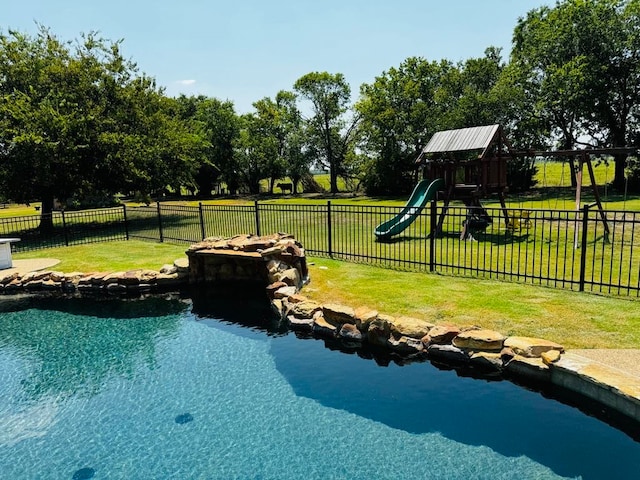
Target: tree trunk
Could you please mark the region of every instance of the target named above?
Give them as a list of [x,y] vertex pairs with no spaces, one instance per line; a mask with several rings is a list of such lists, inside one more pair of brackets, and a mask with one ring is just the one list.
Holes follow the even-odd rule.
[[335,165],[331,165],[330,172],[330,189],[332,194],[338,193],[337,178],[337,169]]
[[54,203],[54,199],[52,195],[45,194],[42,199],[41,206],[40,220],[40,224],[39,229],[41,233],[49,233],[53,231],[53,219],[52,215]]
[[619,154],[614,156],[614,177],[612,185],[615,189],[619,191],[623,191],[625,187],[625,171],[627,158],[627,154]]
[[[569,166],[570,178],[571,187],[573,188],[577,188],[576,161],[574,157],[570,156],[567,161],[568,161]],[[564,164],[563,167],[564,169]]]
[[[619,191],[623,191],[625,186],[625,170],[627,162],[627,154],[613,154],[614,164],[614,177],[612,187]],[[619,126],[616,128],[610,128],[611,132],[611,146],[615,148],[618,147],[624,147],[626,143],[626,126]]]
[[325,136],[327,159],[329,165],[330,171],[330,192],[333,194],[338,193],[337,180],[337,169],[338,165],[334,156],[333,146],[331,136],[331,132],[328,113],[327,115],[325,111],[324,120]]

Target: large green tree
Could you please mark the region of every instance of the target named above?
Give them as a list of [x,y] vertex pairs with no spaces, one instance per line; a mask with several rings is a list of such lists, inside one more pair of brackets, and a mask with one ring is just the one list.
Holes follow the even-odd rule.
[[[499,49],[489,46],[482,57],[472,58],[457,64],[444,60],[431,62],[419,57],[408,58],[399,67],[388,69],[371,84],[364,84],[361,88],[361,100],[355,105],[362,117],[362,150],[370,157],[365,167],[364,182],[367,192],[373,194],[405,194],[412,188],[411,176],[415,169],[415,161],[424,146],[436,131],[499,123],[517,135],[519,126],[526,127],[523,123],[513,120],[516,113],[522,112],[525,101],[523,90],[510,80]],[[530,136],[523,139],[525,144],[529,145]]]
[[488,47],[483,57],[471,58],[459,63],[455,68],[450,68],[444,73],[441,83],[436,89],[435,98],[440,114],[440,122],[441,126],[452,129],[506,122],[507,107],[511,100],[505,91],[496,88],[505,66],[502,60],[500,48]]
[[135,65],[121,55],[119,42],[110,42],[90,33],[73,42],[63,42],[42,26],[34,37],[13,31],[0,35],[0,185],[6,196],[18,201],[42,200],[42,228],[50,227],[54,197],[63,200],[100,191],[112,193],[137,189],[150,192],[161,188],[177,175],[190,175],[193,152],[199,148],[199,137],[190,134],[172,114],[172,106],[150,78],[138,74]]
[[[235,155],[238,165],[238,175],[243,186],[245,186],[251,194],[260,194],[260,180],[269,176],[269,171],[273,168],[274,160],[278,160],[278,147],[277,140],[272,131],[272,123],[260,114],[244,114],[241,118],[241,127],[239,135],[235,142]],[[284,172],[283,168],[278,172]]]
[[364,181],[367,192],[374,194],[396,194],[410,191],[412,184],[411,175],[415,168],[415,161],[425,144],[436,131],[495,123],[504,121],[508,99],[495,90],[504,68],[499,49],[488,48],[484,57],[470,59],[456,65],[449,61],[430,61],[417,57],[408,58],[399,67],[388,69],[371,84],[364,84],[361,88],[361,99],[356,106],[362,117],[363,147],[370,159],[366,171]]
[[236,193],[239,187],[238,168],[238,162],[234,155],[234,143],[239,136],[240,124],[240,118],[235,112],[233,102],[200,96],[196,97],[184,97],[180,98],[187,115],[191,115],[191,120],[195,129],[206,143],[204,158],[198,163],[195,181],[199,195],[206,197],[210,195],[215,183],[221,180],[225,182],[230,193]]
[[398,67],[393,67],[375,79],[372,84],[362,84],[361,89],[361,99],[355,106],[362,116],[363,148],[369,159],[364,181],[366,191],[371,194],[392,194],[405,193],[411,189],[411,174],[415,169],[415,161],[421,150],[432,134],[441,128],[442,113],[435,99],[436,92],[442,81],[443,76],[454,67],[448,62],[430,62],[420,57],[409,57]]
[[312,151],[319,153],[316,160],[329,168],[330,176],[330,188],[332,193],[338,193],[337,179],[343,171],[343,164],[353,146],[353,134],[356,130],[358,119],[353,117],[349,122],[346,115],[349,111],[350,87],[341,73],[331,74],[327,72],[311,72],[298,79],[294,85],[294,90],[310,102],[312,115],[307,122],[307,130],[310,143],[314,143]]
[[[640,108],[640,0],[564,0],[551,7],[541,7],[531,11],[519,21],[514,32],[514,44],[511,61],[523,88],[529,91],[536,101],[530,113],[544,119],[563,148],[573,148],[584,143],[601,147],[620,147],[630,144],[638,127],[638,116]],[[624,184],[625,155],[615,156],[615,171],[614,186],[621,188]]]
[[281,91],[276,94],[275,99],[265,98],[254,103],[255,113],[255,122],[261,127],[255,132],[262,137],[265,146],[276,149],[264,160],[265,174],[269,179],[269,192],[273,193],[275,181],[291,172],[295,172],[300,160],[295,151],[294,138],[301,128],[301,116],[296,104],[296,96],[292,92]]

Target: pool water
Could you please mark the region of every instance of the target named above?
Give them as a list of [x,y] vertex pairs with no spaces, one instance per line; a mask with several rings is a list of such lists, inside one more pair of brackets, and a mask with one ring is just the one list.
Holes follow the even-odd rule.
[[[0,479],[278,479],[527,478],[637,478],[640,471],[640,444],[625,434],[573,408],[512,384],[459,377],[454,371],[439,370],[427,362],[382,366],[361,354],[346,354],[327,348],[322,340],[297,338],[293,333],[245,326],[260,324],[267,314],[259,307],[219,304],[213,309],[182,300],[154,298],[134,301],[32,300],[0,302]],[[228,321],[247,318],[243,325]]]

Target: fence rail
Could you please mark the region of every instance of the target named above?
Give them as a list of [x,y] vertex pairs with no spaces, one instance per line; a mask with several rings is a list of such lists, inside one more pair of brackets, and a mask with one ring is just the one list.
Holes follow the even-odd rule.
[[55,212],[44,229],[40,216],[19,217],[0,219],[0,236],[19,236],[23,241],[15,245],[16,251],[93,242],[136,238],[146,240],[193,243],[212,236],[228,237],[241,233],[263,234],[281,232],[293,233],[302,243],[309,254],[392,268],[515,281],[558,288],[640,297],[640,212],[606,211],[605,219],[587,205],[580,210],[509,209],[505,212],[498,208],[486,208],[487,217],[464,206],[450,206],[438,232],[437,222],[443,208],[434,202],[419,214],[406,230],[389,242],[377,242],[373,232],[377,225],[400,212],[401,207],[340,205],[329,201],[325,204],[273,204],[256,202],[252,205],[213,205],[183,206],[158,204],[146,207],[105,209],[80,212]]
[[58,211],[44,215],[33,215],[17,217],[0,218],[0,237],[19,237],[21,241],[12,245],[13,249],[18,252],[54,247],[76,245],[96,242],[128,239],[126,216],[126,210],[124,206],[120,207],[70,212]]

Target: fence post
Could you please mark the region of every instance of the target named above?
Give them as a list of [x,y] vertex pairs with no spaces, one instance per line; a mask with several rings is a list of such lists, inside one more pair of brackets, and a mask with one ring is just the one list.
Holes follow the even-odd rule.
[[[64,209],[62,209],[61,212],[62,218],[63,230],[65,242],[65,246],[69,246],[69,241],[67,229]],[[50,214],[53,216],[53,213]]]
[[331,201],[327,201],[327,215],[328,237],[328,253],[329,257],[333,257],[332,238],[332,230],[331,207]]
[[254,200],[255,211],[255,215],[256,231],[256,235],[260,236],[261,235],[260,228],[260,222],[259,207],[258,200]]
[[158,200],[157,205],[157,214],[158,218],[159,234],[159,241],[162,243],[164,241],[163,232],[163,226],[162,222],[161,211],[160,203]]
[[430,223],[429,246],[429,271],[434,273],[435,269],[435,241],[437,225],[437,204],[436,200],[432,200],[430,204]]
[[585,288],[586,264],[587,236],[589,209],[591,205],[585,204],[582,210],[582,234],[581,238],[580,259],[579,286],[579,291],[583,292]]
[[204,221],[203,208],[202,202],[199,202],[199,216],[201,231],[203,241],[206,237],[205,225]]
[[125,232],[126,240],[129,240],[129,233],[128,222],[126,206],[125,204],[122,205],[123,209],[123,215]]

